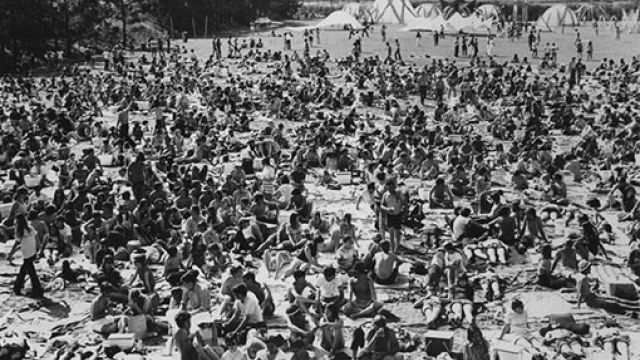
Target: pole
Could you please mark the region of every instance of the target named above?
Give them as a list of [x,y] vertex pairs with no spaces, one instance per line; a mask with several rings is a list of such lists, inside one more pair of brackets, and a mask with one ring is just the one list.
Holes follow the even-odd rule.
[[208,16],[209,15],[205,16],[205,22],[204,33],[204,37],[207,38],[208,36],[208,30],[207,32],[208,24]]
[[196,30],[196,26],[194,17],[192,17],[192,21],[193,37],[195,38],[197,37]]

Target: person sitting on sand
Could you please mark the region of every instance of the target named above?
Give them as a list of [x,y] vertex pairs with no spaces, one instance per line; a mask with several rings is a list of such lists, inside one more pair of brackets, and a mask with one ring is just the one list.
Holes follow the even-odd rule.
[[512,341],[514,344],[522,346],[525,350],[531,354],[536,354],[541,352],[542,345],[542,341],[531,331],[524,305],[519,299],[514,299],[511,304],[511,312],[507,314],[502,331],[497,340],[501,340],[508,335],[508,340]]
[[404,359],[403,355],[399,354],[400,346],[394,331],[388,327],[386,318],[382,315],[376,315],[373,321],[374,326],[368,333],[365,338],[365,345],[360,351],[357,357],[358,359],[369,360],[402,360]]
[[383,304],[377,301],[377,296],[374,285],[373,279],[369,276],[363,263],[356,263],[354,269],[354,278],[350,279],[349,284],[349,301],[342,309],[346,316],[350,317],[352,319],[356,319],[375,315],[377,313],[383,308]]
[[287,300],[292,304],[299,306],[302,311],[308,315],[312,315],[309,309],[309,306],[315,304],[316,294],[317,289],[310,283],[306,279],[306,273],[302,270],[296,270],[293,275],[294,281],[287,291]]
[[271,317],[275,309],[275,305],[272,296],[271,292],[268,286],[264,284],[258,282],[256,279],[255,273],[251,272],[246,272],[243,276],[244,283],[247,287],[257,298],[260,304],[264,317]]
[[387,285],[395,283],[401,261],[395,254],[390,252],[391,243],[387,240],[383,240],[380,244],[380,251],[375,254],[373,258],[373,278],[376,283]]
[[182,311],[197,312],[206,312],[210,311],[211,305],[211,298],[209,292],[201,287],[197,282],[198,273],[193,269],[182,276],[181,281],[183,289],[182,306]]
[[340,270],[348,273],[352,271],[355,265],[357,265],[359,258],[358,252],[355,246],[353,238],[351,236],[347,236],[342,239],[342,243],[336,252],[335,256],[337,267]]
[[453,202],[454,200],[454,196],[450,188],[446,184],[444,178],[441,177],[436,180],[435,186],[432,189],[429,196],[429,207],[432,209],[452,209],[454,206]]
[[178,329],[174,335],[174,340],[181,356],[181,360],[218,360],[220,359],[219,355],[208,346],[203,347],[202,345],[193,341],[196,337],[196,333],[190,334],[191,324],[191,314],[187,312],[181,312],[176,315],[175,319]]
[[523,243],[528,247],[533,247],[539,240],[547,244],[548,240],[544,230],[544,225],[541,219],[536,215],[536,209],[532,207],[526,211],[526,215],[519,232],[519,241]]

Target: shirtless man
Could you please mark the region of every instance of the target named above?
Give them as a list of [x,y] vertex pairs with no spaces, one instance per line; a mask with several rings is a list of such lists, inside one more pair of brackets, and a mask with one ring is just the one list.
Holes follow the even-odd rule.
[[367,274],[366,269],[363,263],[357,263],[354,268],[355,272],[355,278],[350,280],[349,285],[350,294],[349,297],[349,301],[343,308],[343,312],[352,319],[354,319],[371,316],[377,313],[383,306],[383,304],[377,301],[377,295],[374,287],[374,283],[370,276]]
[[396,255],[390,252],[390,242],[384,239],[380,244],[381,251],[375,254],[373,260],[374,270],[373,275],[374,279],[377,283],[386,285],[393,284],[396,279],[401,261]]

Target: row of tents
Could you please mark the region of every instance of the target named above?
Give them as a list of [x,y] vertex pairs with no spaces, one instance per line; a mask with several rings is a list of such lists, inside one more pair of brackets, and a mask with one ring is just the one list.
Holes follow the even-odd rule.
[[[414,31],[439,31],[443,28],[445,32],[484,32],[491,27],[492,23],[501,18],[501,9],[495,4],[485,4],[480,6],[469,16],[463,16],[459,13],[450,14],[433,4],[424,4],[414,8],[408,0],[376,0],[372,2],[353,3],[348,4],[340,11],[334,12],[314,27],[320,28],[361,29],[363,21],[379,23],[406,24],[405,30]],[[585,4],[575,11],[566,5],[558,4],[548,8],[536,22],[536,27],[544,31],[553,31],[562,27],[571,27],[578,26],[582,20],[597,19],[610,24],[615,21],[625,32],[640,32],[640,11],[634,10],[629,12],[623,11],[622,19],[607,17],[602,8],[592,4]]]
[[[454,13],[449,13],[450,8],[448,6],[444,12],[439,5],[429,3],[420,5],[416,8],[407,0],[378,0],[371,2],[362,2],[346,4],[341,10],[362,22],[383,23],[391,23],[408,24],[420,19],[434,19],[441,16],[448,20]],[[498,6],[493,4],[485,4],[478,7],[473,14],[485,20],[490,19],[498,20],[500,14],[500,10]]]

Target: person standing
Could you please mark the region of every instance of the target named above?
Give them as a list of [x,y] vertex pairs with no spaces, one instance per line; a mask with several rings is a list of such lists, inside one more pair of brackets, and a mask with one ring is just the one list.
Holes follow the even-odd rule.
[[433,34],[433,38],[434,46],[438,46],[439,42],[439,35],[438,31],[434,31]]
[[494,42],[493,38],[491,37],[490,36],[487,40],[487,44],[486,51],[488,57],[492,57],[493,56]]
[[388,42],[386,40],[386,25],[383,24],[381,28],[381,34],[382,42],[384,43]]
[[417,31],[415,36],[416,40],[416,47],[420,48],[421,46],[421,42],[422,36],[420,32],[421,31]]
[[400,243],[401,235],[401,229],[403,221],[404,206],[404,202],[401,194],[397,191],[395,182],[393,179],[387,181],[386,188],[386,192],[383,194],[380,208],[386,219],[386,227],[389,231],[391,248],[394,253],[397,251]]
[[396,50],[395,51],[394,55],[394,59],[399,62],[403,62],[402,56],[401,55],[400,44],[398,39],[395,39]]
[[576,50],[578,59],[582,59],[583,49],[583,44],[581,40],[579,39],[577,40],[576,41]]
[[119,111],[117,119],[117,123],[119,131],[119,137],[121,153],[122,152],[123,145],[125,141],[130,145],[131,149],[135,149],[136,144],[129,135],[129,111],[131,106],[130,102]]
[[429,81],[429,77],[426,71],[427,70],[423,70],[418,80],[418,85],[420,100],[421,105],[423,105],[427,95],[427,90]]
[[587,56],[587,60],[589,61],[593,60],[593,45],[591,39],[589,42],[588,40],[586,52]]
[[217,55],[217,59],[220,60],[222,56],[222,42],[220,38],[217,38],[216,41]]
[[598,36],[599,34],[599,26],[597,18],[596,20],[595,18],[593,22],[593,26],[595,33],[595,35]]
[[471,44],[472,52],[472,58],[476,58],[478,55],[479,50],[478,47],[478,39],[474,36],[472,36],[470,46]]
[[463,35],[461,39],[461,51],[462,57],[467,57],[468,53],[467,42],[466,36]]
[[322,43],[320,41],[320,29],[318,28],[315,29],[316,35],[316,44],[320,45],[318,44]]
[[146,172],[145,157],[144,153],[140,152],[137,156],[135,161],[130,164],[127,170],[128,181],[132,184],[132,190],[135,198],[138,201],[145,197],[147,191],[146,187]]
[[459,55],[459,37],[456,37],[455,41],[454,39],[454,56],[456,59]]
[[24,284],[25,276],[29,275],[32,287],[31,297],[38,298],[43,297],[43,290],[34,265],[34,261],[36,257],[38,246],[36,238],[36,231],[28,224],[25,213],[21,213],[15,217],[15,231],[16,241],[20,243],[20,245],[23,257],[23,262],[21,266],[17,277],[14,283],[14,293],[20,297]]
[[390,64],[393,60],[392,56],[393,52],[392,48],[389,42],[386,42],[387,54],[387,56],[384,62],[386,64]]

